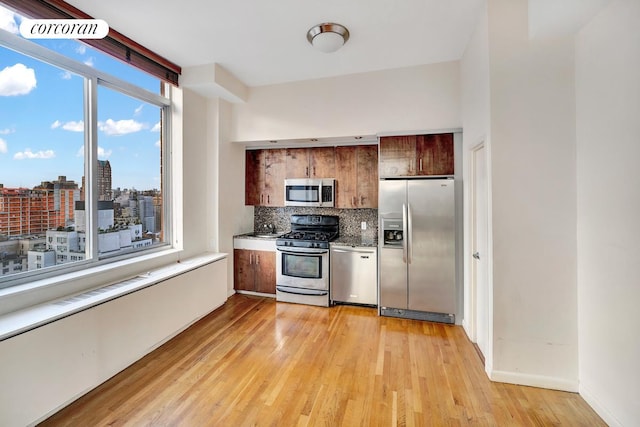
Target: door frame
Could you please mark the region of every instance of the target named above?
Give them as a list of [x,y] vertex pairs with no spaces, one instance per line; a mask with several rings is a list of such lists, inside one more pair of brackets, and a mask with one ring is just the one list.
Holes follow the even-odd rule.
[[486,316],[486,334],[484,338],[486,345],[483,355],[485,362],[485,371],[489,373],[492,365],[493,313],[492,297],[493,293],[491,277],[491,243],[490,172],[490,160],[489,145],[484,138],[469,148],[469,182],[470,216],[469,220],[470,232],[469,237],[470,249],[466,255],[470,262],[469,297],[469,317],[468,321],[469,331],[469,337],[473,343],[478,343],[478,316],[481,309],[478,304],[477,264],[472,255],[476,247],[477,226],[476,221],[477,200],[476,189],[476,170],[477,155],[480,150],[484,150],[484,166],[485,174],[484,178],[486,189],[486,210],[485,214],[487,222],[486,253],[482,255],[486,264],[486,303],[484,309]]

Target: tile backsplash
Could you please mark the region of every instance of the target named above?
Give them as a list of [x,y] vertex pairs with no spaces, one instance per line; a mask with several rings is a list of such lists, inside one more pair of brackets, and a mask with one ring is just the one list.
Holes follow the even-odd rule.
[[366,222],[367,226],[366,233],[376,236],[378,227],[378,209],[347,209],[325,208],[295,207],[264,207],[256,206],[254,210],[254,230],[258,231],[263,229],[264,225],[274,225],[277,232],[285,232],[290,230],[290,217],[294,214],[335,215],[339,216],[340,226],[340,236],[358,236],[362,234],[361,225],[362,222]]

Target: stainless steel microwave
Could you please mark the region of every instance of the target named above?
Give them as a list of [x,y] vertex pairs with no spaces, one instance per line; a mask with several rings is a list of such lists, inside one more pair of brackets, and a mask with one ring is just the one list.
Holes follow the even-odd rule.
[[335,199],[335,179],[285,179],[285,206],[318,207],[334,207]]

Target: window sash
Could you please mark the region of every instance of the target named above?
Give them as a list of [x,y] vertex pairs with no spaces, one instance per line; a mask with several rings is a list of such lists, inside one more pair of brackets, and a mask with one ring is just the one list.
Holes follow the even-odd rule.
[[[122,61],[142,70],[166,82],[178,86],[178,80],[181,73],[181,67],[110,28],[107,36],[103,39],[86,39],[81,41]],[[50,19],[94,19],[89,15],[62,0],[0,0],[4,4],[23,14],[33,18]]]
[[[128,259],[165,249],[173,243],[171,175],[171,152],[168,141],[171,134],[171,100],[165,96],[159,95],[76,61],[49,49],[5,31],[0,30],[0,45],[7,48],[62,69],[65,69],[84,78],[85,157],[84,164],[85,181],[91,183],[85,195],[85,201],[90,205],[90,214],[87,219],[87,238],[85,255],[88,259],[68,264],[52,266],[42,270],[28,271],[5,277],[0,282],[0,289],[6,288],[30,282],[35,278],[50,278],[69,272],[85,269],[89,266],[105,264],[124,259]],[[98,219],[97,174],[98,144],[97,93],[99,84],[121,93],[159,107],[161,111],[161,139],[162,149],[161,176],[162,181],[163,215],[162,224],[164,236],[163,243],[150,248],[125,253],[99,256],[98,245]],[[160,93],[170,93],[169,86],[166,82]]]

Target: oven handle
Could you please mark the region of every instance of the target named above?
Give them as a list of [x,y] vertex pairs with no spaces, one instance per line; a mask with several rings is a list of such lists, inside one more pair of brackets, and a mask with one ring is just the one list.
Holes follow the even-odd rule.
[[301,255],[310,254],[314,255],[321,254],[326,254],[329,252],[328,249],[308,248],[292,248],[282,249],[279,247],[275,248],[281,252],[286,254],[295,255]]
[[276,289],[281,292],[286,293],[298,295],[324,296],[328,294],[328,291],[324,290],[306,289],[302,288],[298,288],[283,286],[277,286]]

